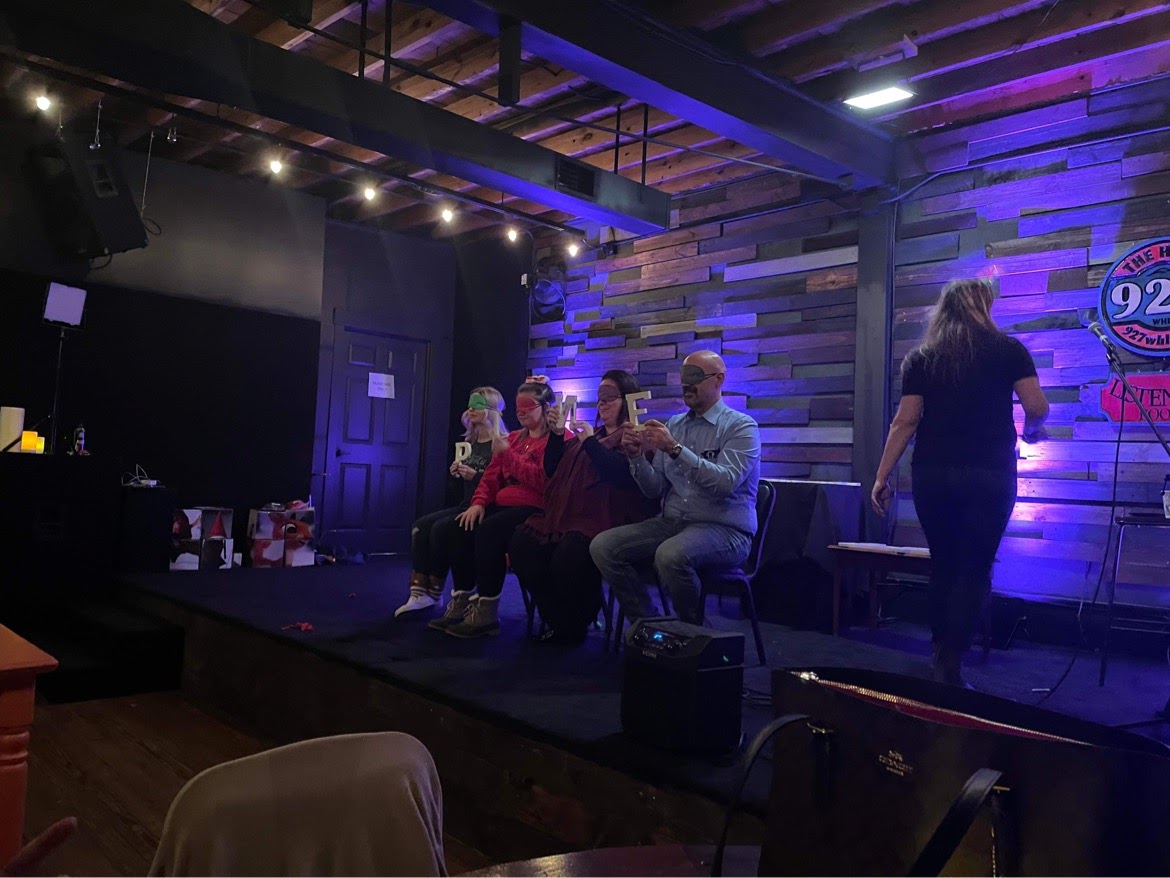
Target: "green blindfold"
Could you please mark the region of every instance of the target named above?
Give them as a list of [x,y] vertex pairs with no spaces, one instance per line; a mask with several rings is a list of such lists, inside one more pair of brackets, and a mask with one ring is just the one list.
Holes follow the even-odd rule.
[[469,398],[467,409],[477,411],[486,410],[490,407],[487,399],[484,395],[477,393],[472,393]]

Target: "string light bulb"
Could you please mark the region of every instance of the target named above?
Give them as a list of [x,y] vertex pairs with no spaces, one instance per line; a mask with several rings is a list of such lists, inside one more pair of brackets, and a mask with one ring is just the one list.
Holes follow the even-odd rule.
[[363,195],[367,201],[372,201],[376,196],[376,190],[371,186],[367,186],[364,188]]
[[442,220],[446,223],[451,223],[454,218],[454,212],[449,208],[444,208],[441,212],[441,216]]
[[514,228],[509,228],[507,231],[507,236],[509,241],[514,242],[518,239],[518,231]]
[[50,110],[52,106],[52,100],[46,95],[42,94],[36,97],[35,102],[37,109],[43,112],[46,112]]
[[579,251],[579,247],[577,243],[570,243],[567,249],[570,257],[576,257]]
[[283,169],[283,163],[278,159],[274,159],[270,161],[269,166],[272,173],[277,175],[281,173]]

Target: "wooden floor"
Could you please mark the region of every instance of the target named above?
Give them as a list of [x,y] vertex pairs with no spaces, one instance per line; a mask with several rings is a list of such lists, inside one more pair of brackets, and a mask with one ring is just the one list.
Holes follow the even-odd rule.
[[[105,876],[144,875],[150,866],[170,801],[190,777],[208,767],[266,749],[268,742],[236,729],[197,708],[176,692],[57,705],[38,703],[31,741],[26,833],[32,836],[60,817],[78,816],[80,832],[48,867],[46,874]],[[448,836],[445,840],[448,868],[453,875],[489,864],[482,855]]]

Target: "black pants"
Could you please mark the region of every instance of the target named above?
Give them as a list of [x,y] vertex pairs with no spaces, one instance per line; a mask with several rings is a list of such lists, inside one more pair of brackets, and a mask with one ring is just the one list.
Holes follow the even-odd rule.
[[569,639],[584,637],[596,616],[602,600],[601,575],[589,553],[590,539],[579,533],[573,533],[554,543],[540,543],[528,532],[518,529],[512,536],[509,552],[513,569],[523,588],[533,596],[542,620],[557,634]]
[[510,539],[516,527],[539,509],[531,506],[511,507],[489,506],[486,511],[484,520],[471,531],[465,531],[456,523],[451,529],[451,566],[454,589],[458,591],[477,590],[481,597],[496,597],[501,593],[507,570],[506,556]]
[[929,600],[931,627],[934,641],[950,649],[965,649],[969,644],[979,613],[990,595],[992,566],[1016,500],[1016,474],[1014,466],[998,470],[958,466],[913,465],[913,500],[931,553],[932,565]]
[[455,527],[454,519],[467,507],[449,507],[422,516],[413,523],[411,533],[411,547],[412,569],[418,573],[446,578],[450,565],[451,529]]

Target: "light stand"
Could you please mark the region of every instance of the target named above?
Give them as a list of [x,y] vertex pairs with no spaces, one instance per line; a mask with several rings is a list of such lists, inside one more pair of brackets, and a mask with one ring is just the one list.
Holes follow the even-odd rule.
[[63,351],[66,334],[65,326],[61,326],[59,334],[53,401],[50,417],[50,431],[47,452],[50,456],[55,455],[58,432],[58,417]]
[[58,346],[52,407],[50,417],[51,422],[46,451],[50,456],[56,453],[59,428],[59,408],[63,354],[67,329],[80,329],[87,294],[85,290],[56,283],[50,283],[47,291],[43,318],[46,322],[59,328]]
[[[1133,388],[1129,381],[1123,364],[1114,345],[1101,334],[1099,325],[1095,324],[1089,328],[1100,338],[1105,348],[1108,361],[1112,371],[1122,384],[1123,392],[1121,402],[1123,423],[1126,398],[1131,399],[1167,455],[1170,460],[1170,445],[1154,421],[1149,411]],[[1107,614],[1107,620],[1098,685],[1104,685],[1108,656],[1108,640],[1113,621],[1114,603],[1111,593]],[[1170,699],[1157,713],[1154,720],[1128,724],[1121,728],[1128,728],[1144,725],[1154,722],[1170,721]],[[1110,589],[1116,589],[1116,572]]]

